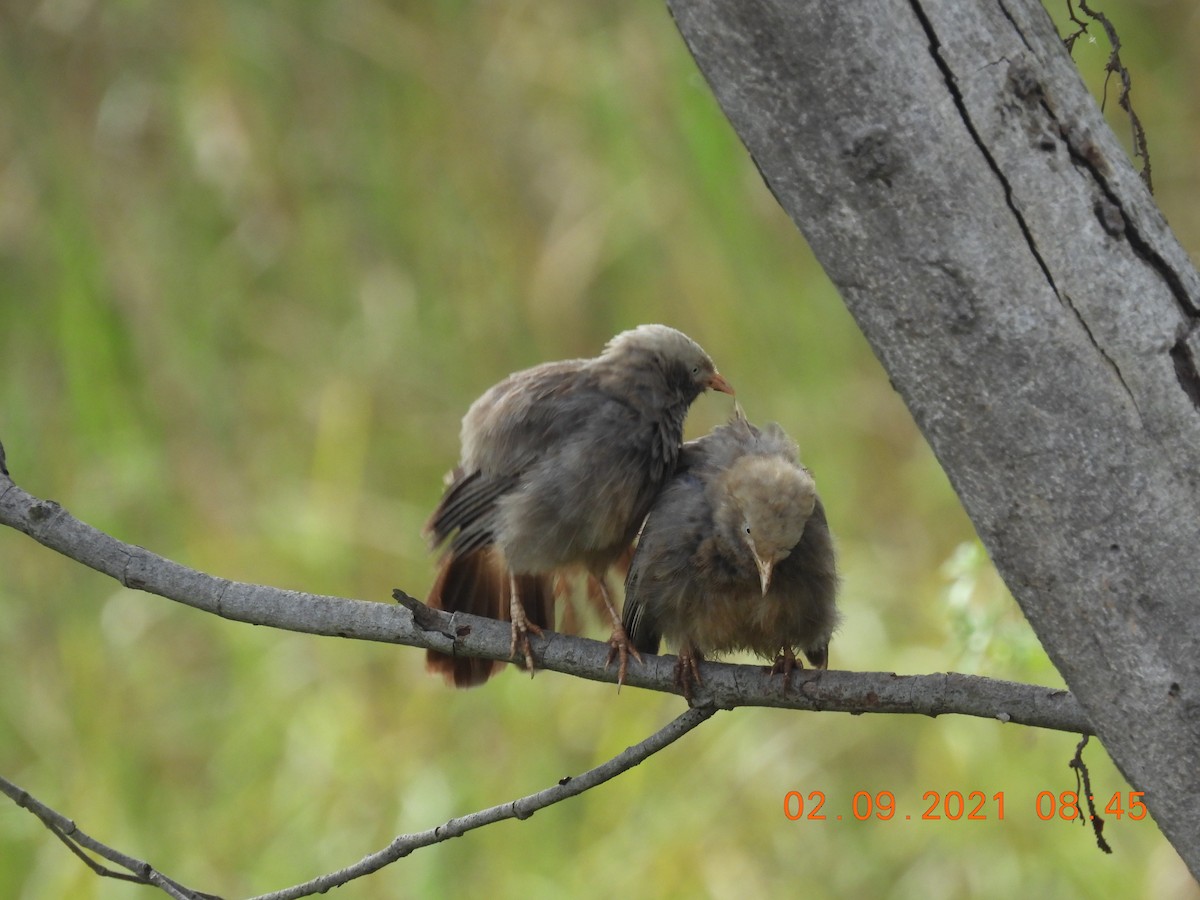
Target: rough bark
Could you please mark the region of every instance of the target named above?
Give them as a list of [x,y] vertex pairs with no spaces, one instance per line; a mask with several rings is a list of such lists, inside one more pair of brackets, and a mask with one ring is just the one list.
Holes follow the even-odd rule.
[[1194,874],[1200,875],[1200,639],[1195,597],[1200,581],[1200,383],[1196,363],[1200,279],[1091,99],[1046,12],[1035,0],[854,0],[668,0],[681,32],[725,111],[779,201],[800,228],[845,300],[952,481],[989,552],[1056,666],[1084,706],[1106,747]]

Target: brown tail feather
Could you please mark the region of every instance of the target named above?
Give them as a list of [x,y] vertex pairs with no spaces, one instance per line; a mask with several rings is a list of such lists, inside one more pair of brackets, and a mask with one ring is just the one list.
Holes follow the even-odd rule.
[[[452,612],[460,612],[509,621],[511,590],[509,577],[498,554],[490,547],[458,557],[446,556],[442,559],[426,605]],[[448,683],[458,688],[467,688],[483,684],[504,666],[504,662],[468,657],[458,657],[429,650],[426,657],[426,668],[430,673],[442,675]],[[529,622],[543,628],[554,629],[554,594],[550,577],[540,575],[520,575],[516,577],[518,591]]]

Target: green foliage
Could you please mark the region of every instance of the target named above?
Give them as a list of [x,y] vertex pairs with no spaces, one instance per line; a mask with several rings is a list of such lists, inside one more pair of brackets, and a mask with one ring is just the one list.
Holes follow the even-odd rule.
[[[691,333],[713,354],[753,421],[779,420],[798,440],[825,496],[842,555],[845,623],[831,647],[834,667],[911,673],[957,669],[1057,685],[1059,680],[985,558],[947,482],[818,265],[765,189],[659,4],[95,3],[49,0],[0,15],[0,432],[17,482],[115,535],[219,576],[388,602],[393,585],[422,596],[433,568],[418,532],[457,453],[458,418],[477,394],[508,372],[541,360],[594,354],[615,331],[660,320]],[[680,700],[540,674],[533,682],[512,671],[480,690],[456,694],[424,675],[419,652],[247,628],[126,590],[10,532],[0,536],[0,770],[91,832],[193,886],[231,896],[276,888],[351,863],[396,835],[535,790],[611,756],[677,714]],[[570,803],[420,853],[341,892],[343,897],[441,896],[482,889],[492,896],[766,895],[800,891],[807,897],[1185,896],[1186,871],[1151,822],[1109,822],[1114,857],[1100,856],[1087,828],[1037,820],[1035,795],[1072,789],[1074,738],[985,722],[744,710],[724,714],[618,781]],[[1174,27],[1175,7],[1105,4],[1126,39],[1162,202],[1187,243],[1200,234],[1193,178],[1195,31]],[[0,803],[0,897],[126,897],[145,890],[95,878],[24,811]],[[1005,821],[920,821],[925,791],[1006,793]],[[787,821],[782,802],[788,790],[825,793],[827,822]],[[893,792],[900,815],[890,822],[853,820],[855,792]],[[1107,795],[1129,788],[1094,742],[1088,752],[1094,788]],[[728,398],[708,395],[695,405],[688,431],[697,435],[729,416]],[[1079,44],[1080,66],[1102,66],[1104,57]]]

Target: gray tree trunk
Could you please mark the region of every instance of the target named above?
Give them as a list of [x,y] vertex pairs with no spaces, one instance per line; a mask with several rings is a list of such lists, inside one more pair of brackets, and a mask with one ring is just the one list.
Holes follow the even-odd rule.
[[1199,277],[1088,94],[1050,19],[1037,0],[668,0],[680,30],[724,109],[779,201],[800,228],[845,300],[952,481],[989,552],[1056,666],[1091,717],[1104,744],[1193,873],[1200,876],[1200,517]]

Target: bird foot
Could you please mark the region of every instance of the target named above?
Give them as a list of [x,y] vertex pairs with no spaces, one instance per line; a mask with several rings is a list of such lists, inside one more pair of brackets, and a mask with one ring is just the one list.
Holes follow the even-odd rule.
[[693,684],[700,686],[703,682],[699,668],[699,662],[703,661],[703,655],[698,652],[692,652],[682,649],[679,653],[675,667],[674,676],[675,685],[681,690],[686,701],[691,704],[693,697],[692,690]]
[[784,648],[784,652],[778,655],[768,672],[768,680],[773,679],[776,674],[783,674],[782,689],[783,694],[788,694],[791,673],[798,667],[801,669],[805,668],[790,648]]
[[523,657],[526,670],[533,676],[535,668],[534,659],[529,636],[531,632],[540,637],[543,633],[543,629],[534,623],[529,621],[520,603],[513,603],[510,608],[511,618],[511,630],[512,638],[510,648],[510,657],[515,661],[519,651]]
[[621,616],[617,611],[609,594],[604,570],[592,570],[590,574],[589,585],[594,584],[602,599],[611,621],[613,629],[609,642],[610,647],[606,662],[606,669],[610,666],[615,658],[619,657],[618,684],[618,693],[626,677],[629,656],[631,653],[639,663],[644,662],[637,649],[631,642],[623,625]]
[[627,670],[628,658],[631,654],[640,663],[644,662],[637,649],[630,640],[623,626],[619,622],[615,622],[613,631],[609,641],[610,647],[605,666],[606,670],[612,663],[615,658],[619,658],[618,681],[618,692],[624,683]]

